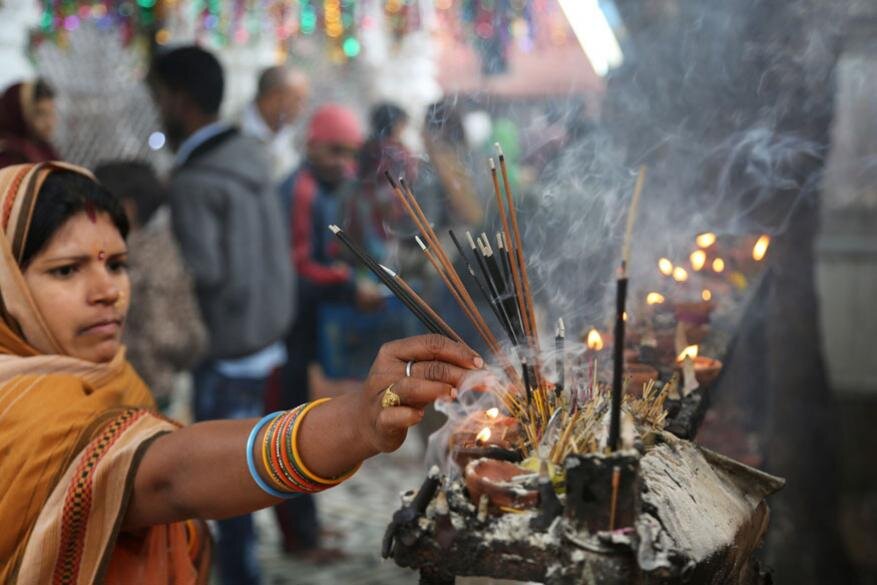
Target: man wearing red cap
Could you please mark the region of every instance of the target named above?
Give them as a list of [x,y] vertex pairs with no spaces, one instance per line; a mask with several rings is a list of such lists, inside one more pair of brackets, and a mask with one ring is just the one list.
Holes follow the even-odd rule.
[[[284,405],[296,405],[309,401],[308,366],[317,359],[319,306],[324,302],[350,302],[367,309],[380,303],[382,297],[371,287],[358,285],[352,267],[339,259],[339,244],[328,229],[329,224],[342,224],[342,193],[349,189],[356,173],[355,164],[363,138],[359,121],[353,112],[340,105],[330,104],[321,107],[313,114],[308,128],[305,162],[280,185],[280,196],[286,210],[291,233],[291,260],[299,278],[296,320],[287,339],[287,347],[290,358],[280,373],[280,399]],[[317,562],[326,562],[340,555],[339,551],[321,548],[319,541],[319,526],[315,504],[312,496],[300,496],[278,505],[275,510],[284,539],[283,545],[286,552]]]

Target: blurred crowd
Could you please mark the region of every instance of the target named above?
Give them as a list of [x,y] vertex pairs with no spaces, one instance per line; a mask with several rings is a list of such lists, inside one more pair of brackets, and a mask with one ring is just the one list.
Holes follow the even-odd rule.
[[[145,160],[106,160],[92,170],[96,178],[121,200],[132,227],[129,239],[133,304],[126,330],[128,358],[153,391],[158,405],[169,416],[192,420],[254,417],[319,398],[358,389],[377,350],[386,341],[423,332],[418,320],[345,250],[327,228],[336,223],[373,256],[398,271],[461,333],[469,331],[450,297],[413,242],[414,229],[384,176],[406,177],[438,234],[465,227],[479,234],[485,222],[486,190],[477,188],[473,163],[484,158],[474,152],[490,142],[489,132],[473,144],[459,104],[450,99],[429,105],[422,119],[414,119],[399,104],[375,103],[365,123],[352,109],[311,96],[309,78],[296,68],[277,66],[261,71],[253,100],[231,118],[220,116],[225,80],[218,58],[200,47],[186,46],[158,53],[152,60],[146,81],[174,156],[171,171],[163,177]],[[54,89],[38,79],[7,87],[0,101],[0,166],[61,159],[51,143],[57,120]],[[285,553],[317,563],[332,561],[343,553],[325,546],[314,499],[306,494],[275,507]],[[218,563],[223,584],[247,584],[260,582],[252,518],[245,516],[218,521]],[[424,438],[441,424],[441,416],[432,411],[422,425]],[[509,140],[508,159],[514,165],[517,150]]]

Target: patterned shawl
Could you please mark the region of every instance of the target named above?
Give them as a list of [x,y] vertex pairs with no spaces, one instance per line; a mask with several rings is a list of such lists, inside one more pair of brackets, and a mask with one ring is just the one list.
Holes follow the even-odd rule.
[[60,354],[59,346],[38,310],[18,267],[39,190],[49,172],[66,169],[92,177],[85,169],[55,162],[12,166],[0,170],[0,304],[0,527],[0,584],[96,583],[192,584],[206,582],[210,543],[200,523],[186,522],[151,527],[136,534],[120,534],[138,463],[151,441],[178,426],[151,411],[154,405],[150,392],[125,359],[123,347],[110,363],[96,364]]

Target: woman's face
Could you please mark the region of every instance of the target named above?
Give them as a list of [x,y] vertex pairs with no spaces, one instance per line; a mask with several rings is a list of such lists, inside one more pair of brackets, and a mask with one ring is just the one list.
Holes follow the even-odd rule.
[[44,98],[37,101],[34,106],[30,123],[33,133],[38,139],[47,142],[51,142],[54,134],[57,123],[57,117],[54,99],[48,98]]
[[70,217],[51,238],[43,250],[33,257],[23,275],[39,310],[52,333],[66,355],[97,363],[110,361],[119,349],[130,296],[130,283],[127,271],[127,246],[107,213],[97,213],[92,221],[84,211]]

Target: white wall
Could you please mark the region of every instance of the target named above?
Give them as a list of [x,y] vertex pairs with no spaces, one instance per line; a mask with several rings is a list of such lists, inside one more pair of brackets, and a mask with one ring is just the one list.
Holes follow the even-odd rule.
[[22,79],[29,78],[34,75],[33,67],[26,57],[25,52],[28,40],[28,30],[38,25],[40,15],[37,1],[33,0],[4,0],[0,5],[0,90]]

